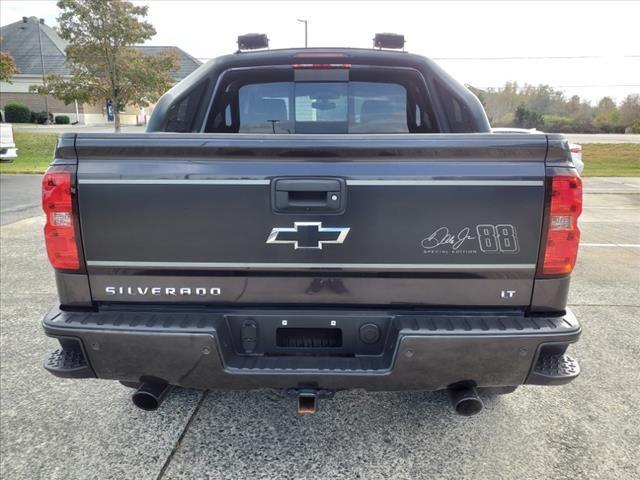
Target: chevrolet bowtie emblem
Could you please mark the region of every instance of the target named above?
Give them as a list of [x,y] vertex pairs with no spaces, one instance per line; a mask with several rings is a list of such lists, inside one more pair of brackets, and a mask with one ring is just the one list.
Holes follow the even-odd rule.
[[267,239],[266,243],[271,244],[293,244],[295,249],[316,249],[321,250],[324,244],[342,244],[345,240],[350,230],[348,227],[322,227],[322,222],[294,222],[294,228],[273,228]]

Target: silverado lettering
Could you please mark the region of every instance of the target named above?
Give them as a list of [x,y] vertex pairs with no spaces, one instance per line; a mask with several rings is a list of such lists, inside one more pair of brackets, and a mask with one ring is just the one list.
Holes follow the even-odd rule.
[[221,289],[215,287],[211,288],[197,287],[199,288],[179,287],[122,287],[108,286],[104,288],[107,295],[145,295],[149,294],[158,296],[163,295],[192,295],[203,296],[210,295],[214,296],[221,295]]

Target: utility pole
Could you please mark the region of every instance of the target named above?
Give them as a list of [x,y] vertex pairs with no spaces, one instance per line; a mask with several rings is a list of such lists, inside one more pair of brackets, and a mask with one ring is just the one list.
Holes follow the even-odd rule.
[[305,48],[309,47],[308,46],[308,20],[304,19],[298,19],[297,21],[301,23],[304,23],[305,33]]
[[[40,24],[44,24],[44,19],[39,19],[39,21],[37,24],[38,32],[39,48],[41,64],[43,85],[46,87],[45,74],[46,76],[45,70],[45,66],[44,62],[42,45],[41,28]],[[50,124],[49,118],[48,95],[45,93],[44,97],[46,116],[45,124]]]

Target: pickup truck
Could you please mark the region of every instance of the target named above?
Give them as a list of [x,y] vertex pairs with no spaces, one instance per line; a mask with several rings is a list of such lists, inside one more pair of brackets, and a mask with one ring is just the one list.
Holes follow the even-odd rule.
[[49,372],[62,377],[111,379],[133,388],[133,404],[147,410],[157,409],[173,386],[201,389],[280,389],[291,395],[301,413],[315,412],[319,400],[343,389],[448,391],[454,411],[469,416],[482,410],[481,395],[512,392],[519,385],[561,385],[577,377],[580,366],[565,352],[580,336],[581,326],[566,305],[570,278],[578,250],[582,187],[565,138],[550,134],[493,134],[478,98],[429,59],[402,51],[366,49],[310,48],[238,52],[212,60],[167,92],[158,103],[145,133],[118,134],[68,133],[60,135],[54,159],[43,180],[46,247],[56,278],[60,303],[45,314],[43,329],[61,345],[44,363]]

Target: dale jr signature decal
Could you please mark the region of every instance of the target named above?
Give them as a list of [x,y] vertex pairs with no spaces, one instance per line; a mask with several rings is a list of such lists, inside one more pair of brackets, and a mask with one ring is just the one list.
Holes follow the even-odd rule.
[[440,227],[428,236],[422,240],[421,244],[426,254],[474,254],[480,252],[487,254],[515,254],[519,252],[519,246],[516,228],[509,224],[479,224],[473,230],[470,226],[451,232],[448,227]]

